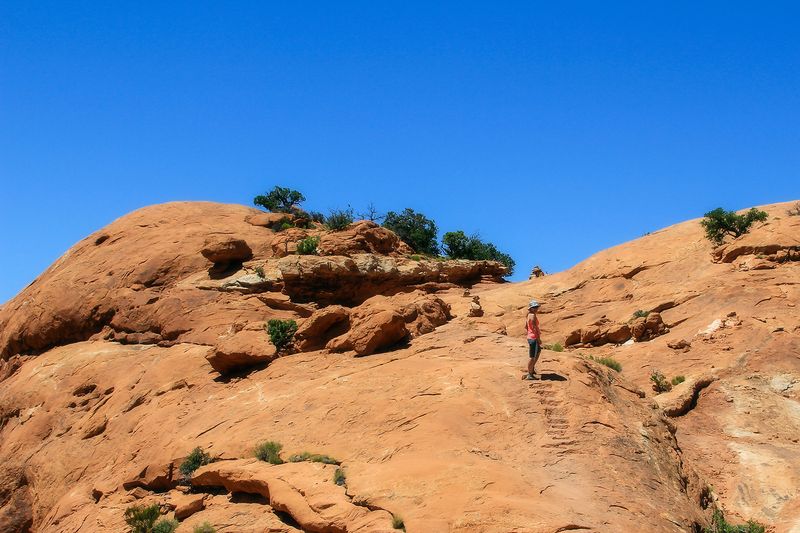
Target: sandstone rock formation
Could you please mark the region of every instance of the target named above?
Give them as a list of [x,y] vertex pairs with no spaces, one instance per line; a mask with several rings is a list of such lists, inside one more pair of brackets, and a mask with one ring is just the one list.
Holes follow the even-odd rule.
[[[319,228],[274,231],[272,216],[246,207],[201,203],[181,203],[150,207],[128,215],[81,241],[0,311],[0,531],[124,532],[124,509],[134,504],[156,504],[186,532],[207,521],[221,531],[392,531],[392,515],[402,516],[408,532],[700,531],[718,506],[733,523],[754,518],[783,533],[800,528],[800,356],[800,262],[777,259],[797,235],[796,222],[785,218],[786,205],[767,206],[770,220],[722,248],[746,250],[729,261],[704,238],[697,220],[683,223],[600,253],[569,270],[515,284],[497,283],[505,270],[495,262],[412,260],[401,243],[370,223],[355,224],[338,235]],[[541,381],[520,381],[527,358],[523,325],[529,299],[539,299],[544,342],[568,345],[567,351],[544,350],[539,365]],[[271,465],[253,460],[253,446],[268,439],[284,444],[284,457],[303,452],[329,454],[341,462],[345,486],[333,482],[336,466],[307,462]],[[216,270],[200,252],[210,235],[245,240],[254,257]],[[293,355],[277,357],[263,326],[271,318],[295,320],[299,325]],[[193,473],[191,491],[177,473],[182,460],[199,445],[217,460]],[[321,256],[284,255],[279,249],[300,234],[320,237]],[[649,390],[649,374],[654,369],[687,380],[659,396]],[[618,373],[588,358],[615,358],[624,368]],[[772,268],[739,268],[748,256],[771,263]],[[471,316],[473,296],[479,298],[482,316]],[[640,308],[650,314],[630,320]]]

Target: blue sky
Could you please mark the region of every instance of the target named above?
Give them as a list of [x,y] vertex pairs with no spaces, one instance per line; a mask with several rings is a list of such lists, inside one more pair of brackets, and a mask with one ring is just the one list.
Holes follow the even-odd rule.
[[350,204],[358,210],[372,202],[382,211],[413,207],[436,220],[442,232],[459,229],[480,234],[517,259],[519,280],[537,263],[549,272],[565,269],[597,251],[721,206],[731,209],[800,198],[800,40],[798,3],[702,2],[215,2],[1,2],[0,6],[0,248],[0,302],[9,299],[80,238],[135,208],[176,199],[247,203],[277,183],[304,191],[309,209],[325,211]]

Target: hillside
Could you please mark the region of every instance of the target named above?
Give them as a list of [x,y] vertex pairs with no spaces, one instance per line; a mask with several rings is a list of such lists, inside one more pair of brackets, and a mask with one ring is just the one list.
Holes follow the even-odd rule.
[[[133,504],[158,503],[167,517],[179,516],[181,533],[207,521],[219,531],[392,532],[392,515],[402,516],[408,532],[700,531],[719,507],[732,523],[755,519],[781,532],[800,531],[800,262],[800,218],[785,215],[790,203],[765,206],[770,218],[744,236],[715,250],[695,219],[605,251],[564,272],[519,283],[502,282],[503,266],[493,262],[419,260],[392,232],[362,221],[339,233],[295,228],[275,232],[276,217],[247,207],[207,203],[172,203],[145,208],[128,215],[80,241],[0,311],[0,531],[125,531],[124,511]],[[520,381],[528,357],[523,328],[526,305],[532,297],[542,301],[541,320],[545,343],[567,345],[564,351],[544,350],[538,381]],[[332,482],[337,466],[306,461],[273,466],[253,459],[253,448],[261,441],[281,442],[283,458],[306,451],[334,457],[347,477],[343,487]],[[277,354],[263,326],[269,319],[293,319],[298,323],[297,354]],[[182,481],[177,466],[198,445],[217,460]],[[687,379],[669,392],[656,394],[649,379],[653,370]],[[319,255],[295,255],[296,242],[308,235],[320,237]],[[623,371],[616,372],[588,357],[619,360]]]

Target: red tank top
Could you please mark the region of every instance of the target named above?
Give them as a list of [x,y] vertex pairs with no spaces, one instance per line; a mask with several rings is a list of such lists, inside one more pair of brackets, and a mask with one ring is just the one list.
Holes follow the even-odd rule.
[[527,319],[526,324],[527,334],[527,338],[531,340],[535,340],[540,338],[540,331],[538,318],[535,314],[531,319]]

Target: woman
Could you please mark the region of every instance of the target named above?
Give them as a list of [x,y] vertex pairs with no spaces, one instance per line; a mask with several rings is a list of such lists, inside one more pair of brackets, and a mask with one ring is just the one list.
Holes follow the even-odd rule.
[[527,368],[528,372],[523,377],[524,380],[535,380],[535,365],[538,360],[541,349],[541,334],[537,314],[540,304],[535,300],[531,300],[529,304],[526,320],[526,325],[527,339],[529,347],[529,360]]

